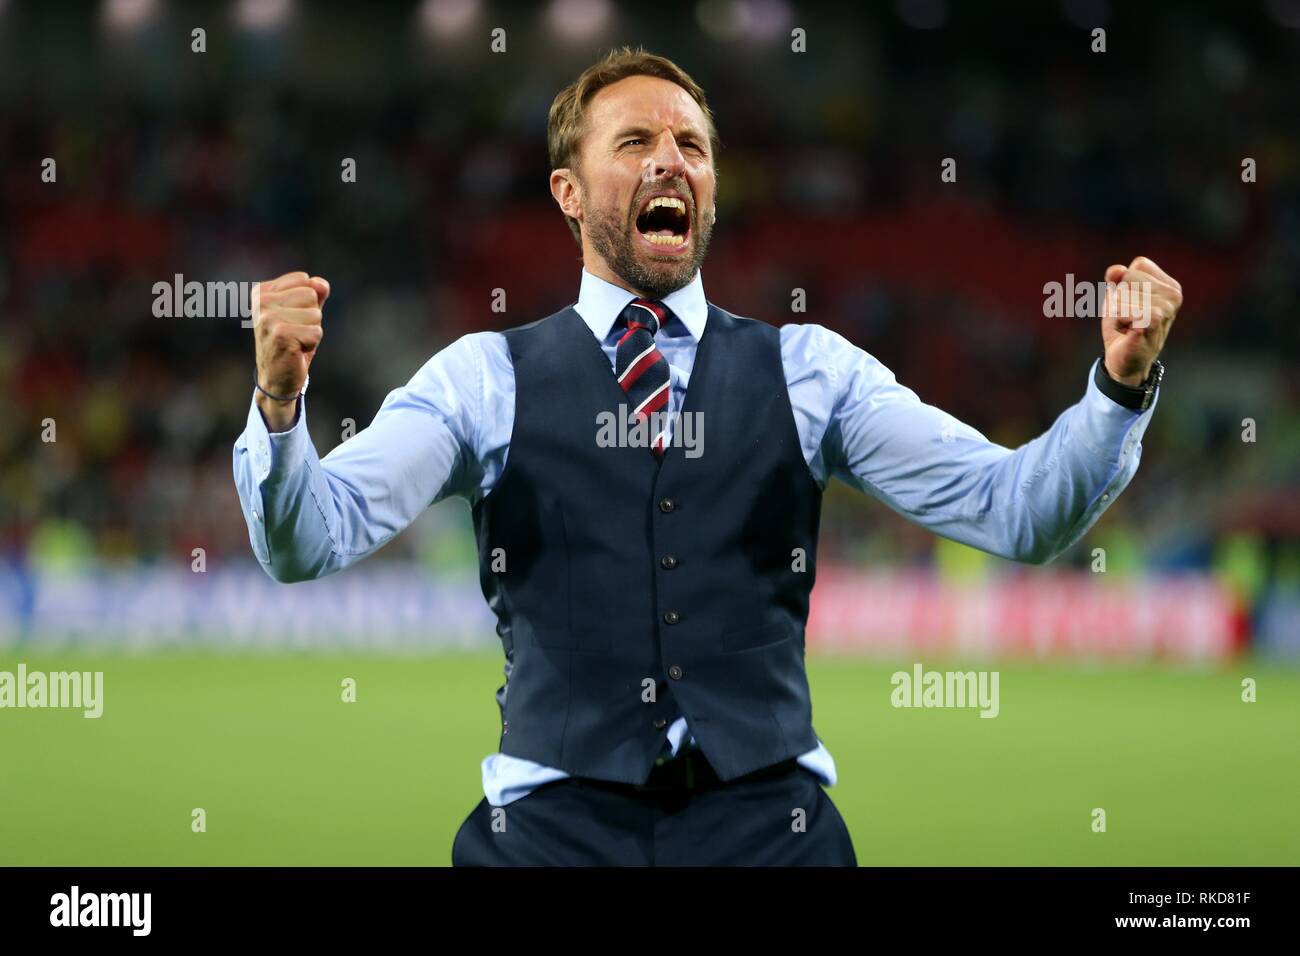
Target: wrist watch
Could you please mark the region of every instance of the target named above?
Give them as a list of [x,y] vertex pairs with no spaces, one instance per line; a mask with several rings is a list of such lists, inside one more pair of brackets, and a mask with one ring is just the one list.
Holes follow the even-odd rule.
[[1165,366],[1159,359],[1155,360],[1147,377],[1139,386],[1130,386],[1113,379],[1105,369],[1104,359],[1098,361],[1094,378],[1099,390],[1118,404],[1134,410],[1145,411],[1153,404],[1156,392],[1164,376]]

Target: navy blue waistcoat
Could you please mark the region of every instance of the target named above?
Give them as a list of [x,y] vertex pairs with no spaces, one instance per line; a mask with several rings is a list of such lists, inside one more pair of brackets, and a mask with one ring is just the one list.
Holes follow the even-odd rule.
[[644,783],[664,746],[667,728],[681,715],[718,776],[728,780],[816,748],[804,659],[804,632],[814,575],[821,492],[804,459],[784,377],[778,329],[710,306],[682,412],[695,414],[701,455],[672,443],[660,462],[647,447],[602,447],[598,437],[602,413],[616,413],[627,400],[595,338],[573,307],[506,332],[516,383],[515,418],[506,466],[494,489],[473,508],[483,587],[506,652],[506,684],[496,693],[502,716],[501,752],[590,778]]

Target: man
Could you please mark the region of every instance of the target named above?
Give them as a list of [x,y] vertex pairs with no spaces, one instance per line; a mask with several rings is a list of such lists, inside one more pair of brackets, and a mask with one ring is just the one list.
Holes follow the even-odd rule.
[[592,67],[556,98],[549,115],[550,189],[582,250],[584,265],[577,302],[547,318],[500,333],[471,333],[444,349],[387,399],[369,427],[319,460],[305,429],[305,386],[330,286],[321,278],[294,272],[259,287],[255,321],[257,388],[233,465],[255,555],[277,581],[298,581],[336,572],[375,551],[441,498],[460,494],[472,504],[485,592],[506,653],[499,752],[483,760],[484,798],[459,828],[453,864],[693,865],[698,864],[855,865],[850,835],[823,787],[835,784],[834,762],[812,728],[803,632],[813,580],[821,491],[834,475],[935,532],[1016,561],[1046,563],[1083,535],[1132,478],[1154,402],[1158,355],[1182,298],[1179,285],[1147,258],[1107,269],[1106,280],[1148,283],[1152,300],[1139,321],[1110,305],[1102,324],[1105,358],[1088,373],[1085,393],[1044,435],[1012,452],[921,401],[871,356],[819,325],[774,326],[735,316],[706,301],[700,270],[714,223],[716,131],[702,90],[669,60],[624,48]]

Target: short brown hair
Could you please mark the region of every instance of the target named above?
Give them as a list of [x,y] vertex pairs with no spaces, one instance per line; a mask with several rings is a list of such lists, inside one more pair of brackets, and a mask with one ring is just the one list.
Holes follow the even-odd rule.
[[[601,89],[628,77],[642,75],[657,77],[673,83],[685,90],[699,104],[707,123],[710,148],[715,163],[720,144],[712,112],[709,107],[703,90],[688,74],[669,59],[647,52],[641,47],[633,48],[625,46],[610,51],[603,59],[585,70],[576,80],[557,95],[550,108],[548,119],[548,151],[552,170],[562,168],[576,168],[576,158],[581,139],[586,106]],[[581,246],[580,226],[577,220],[566,215],[566,221],[576,241]]]

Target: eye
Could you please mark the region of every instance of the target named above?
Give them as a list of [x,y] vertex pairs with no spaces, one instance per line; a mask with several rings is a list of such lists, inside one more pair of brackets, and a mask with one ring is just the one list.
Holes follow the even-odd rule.
[[639,138],[634,138],[632,139],[626,140],[620,145],[625,146],[629,145],[633,143],[640,143],[644,141]]

